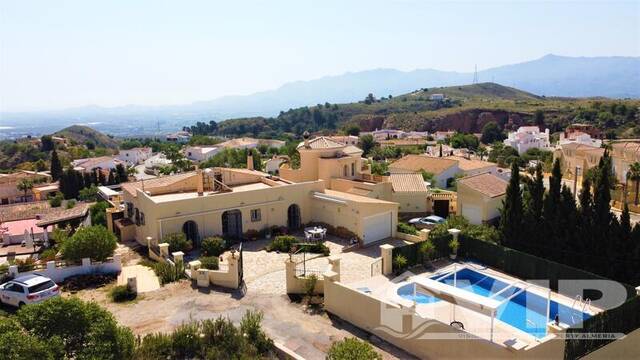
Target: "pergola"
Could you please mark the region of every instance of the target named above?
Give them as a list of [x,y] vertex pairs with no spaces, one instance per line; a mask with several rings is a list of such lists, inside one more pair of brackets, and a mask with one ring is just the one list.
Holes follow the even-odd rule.
[[[494,321],[498,308],[534,285],[521,281],[516,281],[509,284],[498,292],[494,293],[487,297],[462,289],[456,287],[457,283],[457,273],[458,269],[456,264],[453,270],[433,279],[422,277],[416,277],[411,280],[425,290],[427,294],[433,296],[450,303],[454,306],[454,320],[455,318],[455,307],[456,305],[487,316],[491,317],[490,330],[490,341],[493,342],[494,326]],[[518,289],[507,297],[499,301],[494,298],[512,288]],[[551,289],[546,289],[548,292],[547,300],[546,319],[548,319],[550,313]],[[453,282],[453,286],[440,282],[440,280],[451,275],[452,273],[454,277]],[[414,288],[414,299],[415,297],[417,285]],[[523,285],[518,287],[515,285]]]

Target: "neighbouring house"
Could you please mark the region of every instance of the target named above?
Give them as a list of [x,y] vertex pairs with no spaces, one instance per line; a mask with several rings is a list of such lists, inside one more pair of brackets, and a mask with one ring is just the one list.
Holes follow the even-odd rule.
[[213,146],[188,146],[184,149],[184,153],[187,159],[197,162],[205,161],[216,155],[219,151],[221,147]]
[[626,183],[626,177],[630,167],[633,163],[640,162],[640,143],[628,141],[623,142],[615,142],[611,144],[611,149],[610,153],[612,160],[612,166],[617,179],[621,183]]
[[192,136],[193,135],[186,131],[180,131],[166,135],[166,141],[170,142],[179,143],[185,143],[189,142]]
[[171,160],[167,159],[165,154],[161,153],[159,153],[155,155],[146,160],[145,160],[144,164],[145,168],[145,172],[152,172],[155,170],[171,164]]
[[101,157],[78,159],[72,161],[72,165],[76,171],[85,172],[92,172],[96,169],[106,171],[117,168],[115,167],[120,164],[126,166],[125,162],[115,157],[109,156],[101,156]]
[[445,158],[457,161],[460,172],[463,176],[467,176],[476,174],[480,173],[489,172],[496,175],[498,170],[497,164],[490,162],[477,159],[470,159],[465,157],[459,156],[448,156]]
[[249,169],[212,168],[147,180],[143,182],[132,182],[123,184],[124,211],[118,204],[107,210],[108,227],[123,241],[133,239],[146,246],[148,236],[155,242],[170,233],[183,232],[197,247],[204,237],[217,235],[240,240],[248,230],[262,231],[273,226],[283,226],[293,230],[298,229],[308,222],[323,222],[336,227],[343,227],[351,231],[366,245],[379,240],[394,236],[396,231],[398,204],[391,202],[328,189],[324,180],[312,180],[295,183],[256,170]]
[[40,218],[31,218],[22,220],[6,221],[1,224],[5,229],[2,234],[2,245],[7,246],[15,244],[21,244],[24,240],[27,244],[32,245],[34,241],[39,240],[45,241],[44,240],[48,239],[48,232],[44,229],[36,225]]
[[404,137],[407,138],[415,139],[420,138],[426,138],[430,135],[429,134],[427,131],[408,131],[410,132],[406,132]]
[[392,173],[408,173],[406,172],[419,173],[425,171],[433,175],[436,182],[430,185],[437,187],[446,188],[450,186],[456,176],[460,171],[458,164],[458,160],[448,158],[432,157],[424,155],[407,155],[397,160],[389,165],[389,171]]
[[423,138],[404,138],[400,139],[396,139],[382,140],[378,142],[382,148],[388,147],[409,148],[426,145],[426,140]]
[[[298,145],[297,149],[300,155],[300,169],[292,169],[286,164],[281,167],[280,175],[285,179],[295,182],[322,180],[326,181],[328,189],[381,200],[395,202],[399,199],[403,201],[399,211],[404,212],[415,212],[426,211],[428,191],[421,176],[415,177],[410,176],[394,178],[388,176],[372,175],[365,159],[362,158],[363,151],[355,146],[340,144],[327,137],[318,137],[313,139],[307,139]],[[409,192],[413,196],[407,196]]]
[[445,95],[443,94],[432,94],[429,96],[429,100],[434,101],[443,101],[445,99]]
[[284,155],[275,155],[270,159],[266,160],[264,166],[265,172],[272,174],[278,175],[279,173],[280,166],[284,163],[288,162],[290,160],[288,156]]
[[[50,194],[58,190],[58,183],[51,183],[51,175],[47,172],[38,172],[22,170],[7,174],[0,174],[0,205],[4,205],[16,203],[36,201],[47,199]],[[28,190],[26,193],[17,188],[19,182],[24,180],[30,180],[33,184],[33,188]]]
[[89,207],[93,204],[80,202],[70,209],[63,207],[52,208],[47,201],[39,201],[37,202],[0,206],[0,218],[3,221],[2,226],[8,228],[2,237],[4,246],[21,243],[24,240],[31,239],[32,241],[37,239],[48,240],[48,236],[53,228],[56,226],[64,227],[70,225],[75,227],[82,223],[90,226]]
[[495,221],[500,215],[500,211],[506,192],[508,182],[500,177],[490,173],[482,173],[471,175],[457,180],[457,214],[463,216],[472,224],[481,224]]
[[399,204],[399,212],[404,213],[423,213],[428,211],[425,194],[428,194],[428,187],[421,174],[415,173],[393,173],[389,175],[389,179],[392,185],[392,196],[391,200]]
[[139,165],[143,163],[152,156],[152,147],[138,147],[130,149],[124,150],[120,150],[116,158],[130,165]]
[[435,140],[438,141],[443,141],[452,136],[455,134],[455,131],[436,131],[433,135]]
[[221,148],[240,149],[252,149],[256,148],[261,145],[264,145],[270,148],[280,148],[286,144],[285,141],[269,139],[257,139],[246,137],[237,138],[231,139],[216,145]]
[[405,132],[401,130],[391,129],[377,129],[370,132],[363,132],[359,135],[372,135],[375,140],[377,141],[402,138],[405,136]]
[[327,138],[331,140],[339,143],[344,145],[348,145],[357,146],[359,142],[359,137],[352,135],[347,135],[343,136],[339,135],[336,135],[332,136],[328,136]]
[[559,145],[554,152],[554,159],[560,159],[563,176],[570,179],[574,179],[583,175],[585,171],[597,166],[606,149],[577,143],[569,143],[565,144]]
[[566,138],[570,138],[572,133],[577,132],[589,134],[592,138],[597,139],[604,139],[604,133],[595,126],[590,124],[575,123],[570,125],[565,128],[564,135]]
[[503,142],[506,146],[510,146],[517,150],[519,154],[523,154],[528,150],[534,148],[551,151],[551,146],[549,140],[549,129],[545,129],[545,132],[540,132],[539,126],[521,126],[514,132],[509,132],[507,138]]
[[573,131],[575,132],[570,132],[567,137],[564,132],[560,134],[559,145],[563,145],[573,143],[590,146],[598,148],[602,146],[602,139],[596,139],[592,138],[589,134],[578,131]]

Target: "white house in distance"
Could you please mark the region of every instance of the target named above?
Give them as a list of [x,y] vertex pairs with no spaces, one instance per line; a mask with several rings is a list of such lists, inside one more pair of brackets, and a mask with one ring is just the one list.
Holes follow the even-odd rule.
[[572,143],[575,143],[588,146],[599,148],[602,146],[602,140],[593,138],[588,134],[580,131],[571,132],[567,137],[563,132],[560,135],[559,145],[564,145]]
[[137,147],[132,149],[124,150],[120,150],[116,158],[127,163],[131,165],[138,165],[143,163],[152,156],[152,147]]
[[359,137],[352,135],[336,135],[334,136],[328,136],[327,138],[341,144],[346,145],[358,146],[359,141]]
[[537,148],[550,151],[552,151],[549,140],[549,129],[545,129],[542,133],[537,126],[522,126],[515,132],[509,132],[508,138],[503,141],[506,146],[511,146],[517,150],[519,154],[523,154],[528,150],[532,148]]
[[188,143],[192,136],[189,132],[185,131],[179,131],[177,132],[166,135],[166,140],[170,142],[181,143]]
[[95,169],[107,170],[111,169],[115,169],[118,164],[126,165],[125,162],[115,157],[109,156],[100,156],[102,157],[89,158],[73,160],[72,163],[74,170],[82,172],[91,172]]
[[220,147],[212,146],[187,146],[184,151],[185,156],[190,160],[198,162],[207,160],[215,155],[220,151]]
[[443,101],[445,99],[445,95],[443,94],[433,94],[428,98],[432,101]]

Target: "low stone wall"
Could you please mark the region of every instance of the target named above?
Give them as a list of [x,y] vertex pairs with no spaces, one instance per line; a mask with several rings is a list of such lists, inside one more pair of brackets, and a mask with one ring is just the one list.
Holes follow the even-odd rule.
[[57,266],[54,260],[47,262],[45,269],[39,269],[26,272],[18,272],[17,266],[13,265],[9,267],[9,274],[14,277],[31,274],[36,274],[51,278],[55,283],[62,282],[68,278],[73,276],[95,274],[116,274],[120,273],[122,269],[121,256],[117,254],[113,256],[113,258],[104,262],[94,262],[93,264],[89,258],[82,259],[81,265],[63,266]]
[[[308,277],[302,277],[296,276],[296,263],[288,259],[285,262],[286,284],[286,290],[287,294],[305,294],[306,280],[307,282]],[[314,294],[324,294],[324,278],[321,274],[318,278],[314,288]],[[340,261],[338,257],[332,256],[328,259],[329,263],[328,270],[339,269]]]
[[240,286],[240,280],[238,270],[239,262],[237,256],[227,253],[223,254],[223,261],[219,263],[219,270],[211,270],[200,268],[200,261],[193,261],[189,263],[189,265],[191,272],[191,278],[195,280],[198,287],[208,287],[211,285],[215,285],[227,288],[236,289]]
[[426,229],[421,229],[423,230],[418,231],[418,235],[414,235],[403,233],[398,231],[396,235],[397,238],[403,240],[415,243],[426,241],[428,238],[430,230]]

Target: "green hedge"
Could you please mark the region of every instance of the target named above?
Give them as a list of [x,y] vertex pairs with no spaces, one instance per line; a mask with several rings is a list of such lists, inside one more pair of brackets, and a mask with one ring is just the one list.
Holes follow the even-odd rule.
[[[636,329],[640,328],[640,297],[633,296],[619,307],[602,312],[590,318],[583,322],[581,328],[571,328],[567,330],[567,334],[575,335],[583,333],[621,333],[628,334]],[[606,345],[616,339],[567,339],[565,342],[565,348],[564,359],[577,359],[598,349]]]

